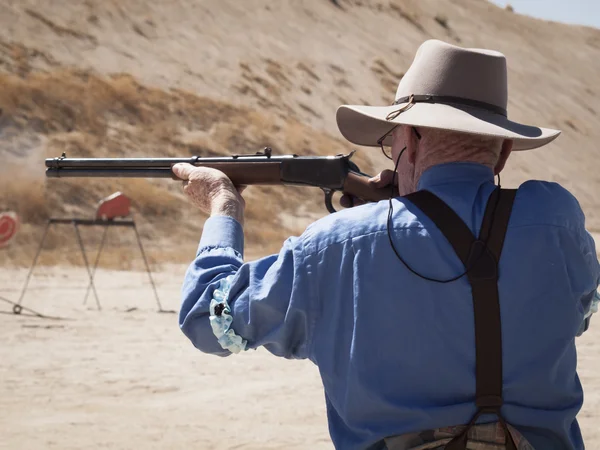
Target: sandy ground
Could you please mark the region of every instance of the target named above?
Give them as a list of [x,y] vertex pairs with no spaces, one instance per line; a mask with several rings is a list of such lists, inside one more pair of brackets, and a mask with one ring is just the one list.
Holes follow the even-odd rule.
[[[0,313],[0,449],[71,449],[94,448],[129,449],[171,449],[180,448],[215,449],[332,449],[327,429],[322,388],[316,367],[309,362],[282,360],[263,350],[225,359],[204,355],[193,348],[179,331],[174,313],[157,313],[157,306],[144,273],[100,271],[96,277],[102,311],[96,310],[92,297],[83,305],[86,277],[82,269],[40,268],[34,277],[23,304],[44,314],[59,316],[66,320],[51,320]],[[594,327],[579,341],[580,373],[587,397],[580,419],[588,449],[600,449],[600,382],[599,367],[600,327]],[[177,309],[179,284],[185,270],[185,266],[165,266],[156,276],[163,309]],[[0,273],[0,296],[16,300],[26,271],[2,269]],[[8,303],[0,302],[0,312],[11,311]]]
[[[23,304],[42,313],[63,317],[68,320],[50,320],[0,313],[0,449],[80,449],[85,448],[142,449],[262,449],[267,448],[332,449],[328,434],[322,389],[316,366],[304,361],[286,361],[261,350],[232,358],[221,358],[203,354],[193,348],[178,329],[176,314],[159,313],[145,274],[126,272],[100,272],[97,279],[99,296],[103,311],[97,311],[91,297],[86,307],[82,304],[86,283],[85,271],[73,269],[52,269],[35,276]],[[171,267],[156,275],[163,309],[177,309],[179,285],[186,267]],[[16,300],[26,271],[1,270],[0,275],[0,296]],[[10,305],[1,301],[0,311],[10,311]]]

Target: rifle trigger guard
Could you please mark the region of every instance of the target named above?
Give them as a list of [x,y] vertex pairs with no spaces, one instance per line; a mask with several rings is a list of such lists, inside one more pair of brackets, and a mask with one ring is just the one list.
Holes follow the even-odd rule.
[[[338,211],[334,208],[332,201],[333,197],[333,196],[337,191],[334,189],[325,188],[321,188],[323,191],[325,195],[325,204],[327,209],[330,213],[334,213]],[[353,203],[352,198],[353,197],[349,197],[351,202]]]
[[332,201],[335,190],[326,188],[322,188],[322,189],[324,193],[324,198],[326,207],[329,212],[329,213],[333,213],[337,212],[333,205]]

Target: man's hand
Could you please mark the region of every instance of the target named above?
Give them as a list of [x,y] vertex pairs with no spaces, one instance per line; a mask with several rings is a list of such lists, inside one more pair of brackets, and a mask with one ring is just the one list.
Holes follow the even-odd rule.
[[237,189],[228,177],[222,172],[215,169],[204,167],[196,167],[190,164],[184,163],[180,163],[173,166],[172,171],[179,179],[183,180],[183,190],[191,199],[194,205],[204,212],[208,213],[212,216],[217,215],[223,215],[232,217],[243,225],[243,218],[245,202],[241,195],[243,188]]
[[[393,179],[394,172],[393,170],[385,169],[377,175],[373,177],[368,180],[369,184],[377,188],[381,188],[390,187]],[[356,197],[352,196],[348,194],[344,194],[340,199],[340,204],[345,208],[362,205],[366,202]],[[395,182],[395,186],[398,186],[398,177],[396,176]]]

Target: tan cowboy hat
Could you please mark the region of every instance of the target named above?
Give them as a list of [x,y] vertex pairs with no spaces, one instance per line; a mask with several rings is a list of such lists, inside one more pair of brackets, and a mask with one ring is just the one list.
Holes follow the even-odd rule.
[[[336,118],[340,131],[345,138],[354,144],[368,146],[379,146],[378,141],[398,125],[408,125],[457,131],[472,134],[490,136],[514,140],[513,150],[524,150],[536,148],[549,143],[559,135],[561,131],[525,125],[511,121],[507,117],[507,72],[505,56],[499,52],[482,49],[466,49],[437,40],[428,40],[421,45],[410,68],[399,83],[394,104],[390,106],[343,105],[338,108]],[[384,145],[391,145],[391,134],[382,141]]]

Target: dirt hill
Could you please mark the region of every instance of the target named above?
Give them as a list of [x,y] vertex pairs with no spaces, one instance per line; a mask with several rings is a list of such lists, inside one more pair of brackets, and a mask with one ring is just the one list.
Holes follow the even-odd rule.
[[[144,1],[88,0],[76,3],[57,0],[2,0],[0,8],[0,208],[17,209],[25,223],[16,242],[0,253],[0,264],[29,264],[47,216],[91,216],[98,199],[119,189],[130,196],[152,261],[187,261],[194,253],[204,217],[189,207],[175,182],[149,180],[117,181],[45,180],[43,159],[67,152],[68,156],[190,156],[254,152],[268,145],[277,153],[334,155],[356,148],[342,140],[334,121],[335,109],[342,103],[391,104],[397,83],[410,64],[418,46],[427,38],[439,38],[462,46],[494,48],[508,56],[510,119],[563,130],[563,135],[548,147],[512,156],[502,181],[509,188],[531,178],[559,181],[579,198],[592,231],[600,233],[600,165],[598,158],[600,99],[600,30],[541,21],[514,14],[482,0],[380,0],[267,0]],[[310,189],[253,187],[248,190],[247,244],[249,257],[277,250],[285,236],[300,233],[308,223],[325,214],[320,192]],[[64,231],[52,234],[42,263],[79,262],[71,234]],[[130,238],[115,235],[104,263],[128,267],[137,256],[121,251]],[[357,161],[363,170],[375,173],[387,165],[375,149],[360,149]],[[84,237],[92,246],[99,237],[88,231]]]

